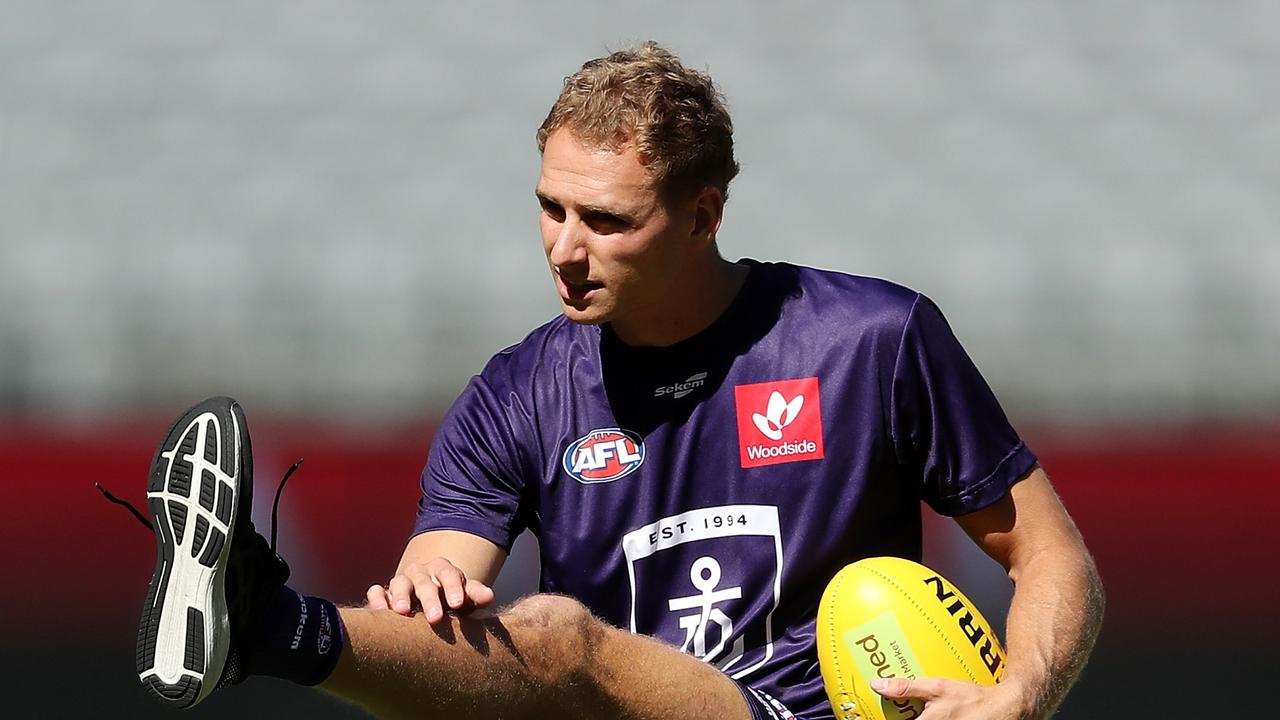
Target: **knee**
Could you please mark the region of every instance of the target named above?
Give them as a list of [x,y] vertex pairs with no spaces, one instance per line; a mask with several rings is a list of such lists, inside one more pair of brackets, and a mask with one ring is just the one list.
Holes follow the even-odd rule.
[[583,604],[569,597],[549,594],[540,594],[521,599],[504,614],[504,620],[529,638],[529,642],[521,643],[524,664],[532,680],[541,687],[551,691],[590,687],[593,679],[594,659],[601,636],[607,629]]

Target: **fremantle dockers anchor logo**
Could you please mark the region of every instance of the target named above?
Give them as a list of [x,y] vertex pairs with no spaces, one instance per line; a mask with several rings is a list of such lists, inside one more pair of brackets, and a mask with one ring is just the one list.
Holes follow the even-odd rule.
[[[691,653],[707,662],[713,662],[719,658],[734,630],[733,622],[716,604],[730,600],[740,599],[742,595],[741,587],[717,589],[721,579],[721,566],[713,557],[703,556],[695,561],[690,572],[690,581],[700,592],[695,595],[670,599],[667,606],[673,611],[696,609],[695,613],[679,617],[679,627],[687,632],[680,650]],[[714,623],[718,628],[719,642],[708,651],[707,647],[709,623]],[[737,655],[741,655],[742,638],[738,638],[735,648]]]
[[783,559],[777,507],[762,505],[730,505],[698,509],[670,516],[628,532],[621,540],[631,587],[630,631],[655,636],[739,679],[762,667],[773,655],[772,614],[779,601]]

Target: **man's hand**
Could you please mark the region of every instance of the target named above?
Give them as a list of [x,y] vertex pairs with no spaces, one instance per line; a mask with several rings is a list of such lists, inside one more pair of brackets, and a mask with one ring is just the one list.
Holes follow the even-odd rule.
[[419,605],[429,623],[435,624],[444,618],[446,605],[449,610],[464,612],[491,605],[495,594],[490,587],[479,581],[468,579],[463,572],[446,558],[437,556],[424,563],[409,562],[386,586],[372,585],[367,592],[368,607],[372,609],[389,609],[406,616],[413,614],[415,605]]
[[1039,720],[1036,716],[1024,714],[1024,704],[1016,691],[1011,687],[1002,685],[986,686],[948,679],[930,678],[912,681],[900,678],[871,681],[872,689],[889,700],[919,699],[925,702],[925,709],[918,720]]

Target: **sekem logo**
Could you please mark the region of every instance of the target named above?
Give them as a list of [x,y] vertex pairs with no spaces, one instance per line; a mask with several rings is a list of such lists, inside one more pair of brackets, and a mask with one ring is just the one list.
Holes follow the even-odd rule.
[[822,459],[824,455],[818,377],[812,377],[735,386],[735,392],[741,463],[744,468],[807,460]]
[[562,464],[566,472],[582,484],[591,484],[611,482],[627,475],[639,468],[645,457],[645,446],[639,435],[631,431],[618,428],[596,429],[569,445],[564,454]]
[[692,375],[683,382],[676,382],[671,385],[661,386],[655,389],[654,393],[654,397],[661,397],[665,395],[678,399],[686,396],[704,385],[709,374],[704,371]]

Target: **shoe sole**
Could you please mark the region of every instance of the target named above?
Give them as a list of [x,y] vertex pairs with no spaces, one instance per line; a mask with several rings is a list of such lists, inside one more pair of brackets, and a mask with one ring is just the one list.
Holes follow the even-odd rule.
[[173,707],[191,707],[215,690],[226,663],[230,634],[225,588],[226,569],[241,500],[252,496],[252,458],[244,416],[239,404],[227,397],[207,399],[186,412],[170,429],[153,458],[148,487],[148,504],[157,540],[156,565],[140,621],[136,649],[136,663],[140,680],[156,698]]

